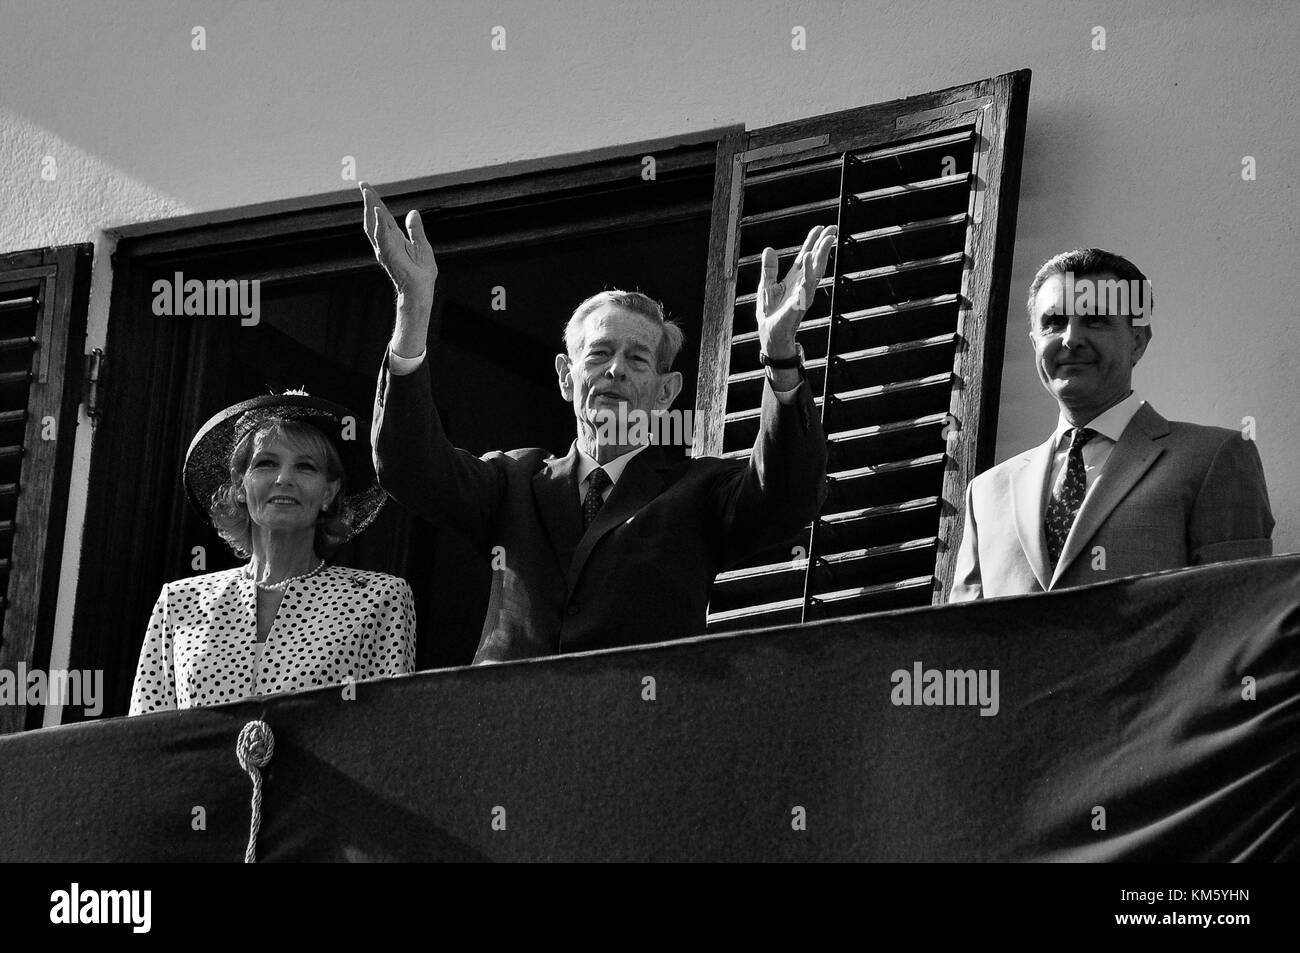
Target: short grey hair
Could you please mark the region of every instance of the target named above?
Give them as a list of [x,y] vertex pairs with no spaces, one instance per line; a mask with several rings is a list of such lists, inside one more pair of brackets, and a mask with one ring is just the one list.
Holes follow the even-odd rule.
[[567,354],[572,358],[576,358],[582,345],[585,321],[590,314],[605,305],[614,305],[657,322],[663,331],[656,355],[656,370],[660,375],[670,371],[683,346],[685,333],[675,321],[667,319],[661,303],[639,292],[615,289],[601,292],[588,298],[578,305],[567,322],[564,334],[564,342]]

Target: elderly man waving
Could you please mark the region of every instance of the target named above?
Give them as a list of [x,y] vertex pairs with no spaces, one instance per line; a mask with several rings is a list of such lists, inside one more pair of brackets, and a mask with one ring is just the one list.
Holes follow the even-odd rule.
[[434,407],[426,341],[438,268],[418,212],[409,213],[404,234],[374,190],[363,183],[365,231],[398,293],[396,324],[379,378],[373,436],[376,469],[382,485],[396,500],[435,525],[459,528],[483,542],[484,553],[501,552],[475,663],[493,662],[675,639],[704,632],[709,590],[718,571],[788,537],[815,516],[825,494],[826,444],[794,336],[835,244],[836,228],[813,228],[784,281],[777,282],[777,253],[764,250],[757,323],[767,375],[758,437],[748,462],[701,458],[670,462],[642,428],[610,428],[608,422],[648,417],[669,407],[681,391],[682,377],[671,369],[683,336],[654,300],[634,292],[606,291],[577,305],[564,332],[565,351],[555,358],[559,394],[573,406],[577,439],[563,458],[534,447],[475,456],[450,445]]

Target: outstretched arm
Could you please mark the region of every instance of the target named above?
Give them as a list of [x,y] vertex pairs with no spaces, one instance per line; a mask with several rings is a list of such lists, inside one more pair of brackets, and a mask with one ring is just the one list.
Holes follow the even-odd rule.
[[[727,528],[726,564],[733,564],[755,550],[789,536],[816,516],[826,495],[827,444],[810,388],[804,386],[798,368],[775,369],[768,367],[759,430],[747,468],[728,483],[723,507]],[[837,234],[836,226],[812,228],[784,279],[777,282],[778,254],[771,248],[764,248],[756,314],[761,352],[778,361],[796,356],[795,338],[799,325],[812,304],[818,284],[826,271]]]
[[411,210],[406,217],[407,234],[403,233],[375,189],[363,181],[360,185],[364,204],[363,226],[378,261],[390,278],[397,293],[397,316],[390,348],[395,355],[404,358],[417,358],[425,351],[430,316],[438,270],[432,247],[426,236],[419,210]]
[[362,183],[365,231],[380,265],[391,278],[397,297],[395,329],[379,377],[372,428],[372,443],[376,472],[382,487],[397,501],[436,525],[451,525],[471,533],[481,531],[494,519],[503,489],[504,476],[493,466],[451,445],[444,432],[434,406],[428,360],[423,360],[438,268],[418,210],[412,210],[406,217],[407,233],[403,233],[372,186]]
[[[814,226],[809,233],[783,281],[777,281],[779,259],[776,251],[769,246],[762,251],[760,282],[756,297],[756,318],[760,349],[768,358],[783,360],[796,356],[796,331],[811,305],[819,282],[826,272],[830,254],[837,237],[837,226]],[[768,369],[768,379],[775,391],[782,392],[793,390],[801,383],[797,369]]]

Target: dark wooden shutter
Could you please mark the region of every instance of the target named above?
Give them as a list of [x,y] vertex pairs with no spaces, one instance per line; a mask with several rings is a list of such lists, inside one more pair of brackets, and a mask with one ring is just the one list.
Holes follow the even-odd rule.
[[[0,644],[0,669],[16,672],[20,662],[28,668],[46,667],[52,635],[77,416],[92,249],[89,244],[0,256],[0,585],[3,640]],[[0,733],[22,730],[28,714],[25,706],[0,706]]]
[[764,374],[758,358],[754,302],[763,247],[775,247],[784,273],[811,226],[839,224],[839,238],[832,264],[798,333],[829,443],[829,495],[820,517],[797,536],[718,577],[709,609],[710,631],[792,622],[942,602],[951,585],[967,481],[992,463],[1029,72],[1021,71],[970,85],[733,136],[720,143],[711,247],[713,252],[701,355],[695,453],[747,460],[757,429]]

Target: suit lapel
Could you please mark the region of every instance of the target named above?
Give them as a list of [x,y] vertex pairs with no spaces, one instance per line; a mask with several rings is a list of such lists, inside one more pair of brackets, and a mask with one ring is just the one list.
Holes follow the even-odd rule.
[[1030,451],[1023,459],[1022,464],[1011,474],[1012,503],[1016,532],[1021,545],[1036,579],[1044,590],[1048,590],[1051,573],[1044,535],[1045,501],[1054,448],[1054,437],[1050,437],[1047,441]]
[[567,568],[567,588],[572,592],[590,555],[603,536],[622,523],[634,516],[636,512],[662,490],[663,480],[659,474],[664,465],[662,451],[656,446],[650,446],[628,463],[590,527],[582,535],[572,559]]
[[1164,450],[1155,440],[1170,433],[1168,421],[1144,403],[1126,427],[1080,509],[1065,543],[1052,581],[1053,586],[1122,500]]
[[566,572],[572,561],[574,552],[582,535],[582,528],[577,493],[577,449],[575,441],[566,457],[552,460],[534,475],[532,481],[536,505],[558,560],[561,572]]

